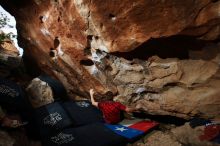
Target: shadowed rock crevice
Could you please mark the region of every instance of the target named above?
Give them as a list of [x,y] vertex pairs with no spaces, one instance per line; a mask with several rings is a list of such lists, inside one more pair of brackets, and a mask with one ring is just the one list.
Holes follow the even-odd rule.
[[[189,118],[196,115],[200,116],[211,117],[219,115],[219,100],[218,95],[219,79],[212,77],[216,75],[219,65],[220,60],[219,51],[219,44],[211,41],[216,39],[219,35],[219,1],[214,3],[210,0],[161,1],[157,0],[153,1],[137,0],[132,1],[126,0],[122,1],[100,0],[80,0],[68,1],[64,0],[52,1],[34,0],[26,1],[22,0],[22,5],[13,0],[9,0],[0,2],[4,7],[16,17],[20,44],[24,48],[26,60],[30,65],[30,70],[34,68],[40,72],[46,73],[53,76],[61,81],[67,89],[70,97],[75,97],[77,93],[85,98],[89,98],[88,90],[93,87],[99,94],[104,96],[109,90],[118,97],[114,98],[126,104],[141,107],[146,113],[158,115],[170,115],[185,118]],[[54,48],[54,38],[59,35],[60,42],[63,53],[54,58],[50,57],[50,48]],[[40,16],[46,20],[40,21]],[[127,53],[112,53],[114,52],[129,52]]]
[[94,65],[93,61],[88,59],[86,60],[81,60],[80,63],[81,65],[90,66]]
[[[209,106],[210,103],[205,103],[209,96],[216,98],[217,103],[219,103],[217,93],[218,95],[217,87],[220,80],[212,78],[217,72],[219,68],[218,64],[216,62],[212,61],[185,59],[180,60],[176,58],[172,58],[162,59],[156,56],[154,56],[147,60],[141,60],[137,59],[129,60],[113,55],[98,51],[98,53],[94,52],[99,58],[99,62],[92,60],[95,62],[97,73],[93,74],[97,79],[103,81],[103,84],[108,84],[110,83],[117,87],[118,95],[114,100],[117,100],[126,104],[134,105],[149,114],[155,115],[170,115],[188,119],[189,118],[194,115],[213,116],[213,111],[210,114],[204,113],[204,107]],[[199,92],[201,91],[208,93],[207,96]],[[214,102],[212,111],[218,106],[214,107]],[[106,68],[111,68],[111,70],[107,70]],[[216,110],[216,114],[220,114]],[[207,89],[206,85],[209,85]]]
[[165,124],[173,124],[177,126],[181,126],[185,124],[187,121],[187,120],[180,118],[172,116],[168,116],[154,115],[150,115],[143,112],[143,113],[141,112],[139,113],[134,113],[134,116],[138,118],[144,118],[151,119],[160,123]]
[[146,60],[155,55],[159,57],[164,59],[167,58],[171,58],[188,59],[190,58],[190,54],[189,56],[190,51],[198,51],[203,49],[204,47],[209,45],[213,43],[213,41],[208,41],[200,40],[196,38],[191,36],[190,36],[179,35],[175,36],[160,38],[151,39],[145,42],[136,48],[132,51],[128,52],[120,52],[110,53],[113,55],[120,57],[122,57],[129,60],[136,59]]
[[[33,77],[45,73],[61,81],[65,87],[69,98],[74,99],[89,99],[89,89],[93,88],[96,93],[94,97],[97,101],[108,100],[114,100],[137,108],[145,118],[153,119],[157,121],[181,126],[167,132],[162,131],[158,131],[149,138],[147,142],[143,141],[140,146],[181,146],[186,145],[201,146],[201,142],[195,142],[187,136],[193,131],[197,134],[195,129],[191,129],[185,122],[193,117],[212,118],[218,119],[220,114],[220,74],[219,66],[220,64],[220,45],[219,41],[220,29],[220,18],[219,13],[220,1],[212,0],[127,0],[120,1],[112,0],[25,0],[18,1],[13,0],[0,1],[0,4],[12,14],[17,19],[18,37],[20,46],[24,49],[24,61],[27,66],[27,71],[29,71]],[[59,43],[56,48],[54,42],[57,36],[59,37]],[[58,54],[59,49],[63,52]],[[50,55],[53,50],[54,54]]]

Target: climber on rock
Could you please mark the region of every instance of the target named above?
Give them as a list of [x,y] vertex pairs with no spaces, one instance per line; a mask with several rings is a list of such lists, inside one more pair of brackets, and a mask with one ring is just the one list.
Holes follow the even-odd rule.
[[116,124],[120,122],[122,119],[123,121],[123,117],[122,115],[123,111],[127,113],[131,113],[137,110],[137,109],[129,107],[128,107],[124,105],[119,102],[110,101],[106,101],[96,102],[94,98],[94,89],[90,89],[90,96],[92,105],[93,105],[102,111],[103,115],[103,117],[106,123],[112,124]]

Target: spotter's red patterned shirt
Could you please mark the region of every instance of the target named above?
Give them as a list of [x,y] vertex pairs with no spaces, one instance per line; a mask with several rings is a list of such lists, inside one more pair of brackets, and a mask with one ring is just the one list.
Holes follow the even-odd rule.
[[125,111],[126,107],[127,106],[125,106],[119,102],[107,101],[103,101],[105,102],[99,102],[98,104],[98,108],[102,111],[105,122],[111,124],[115,124],[121,121],[121,111]]

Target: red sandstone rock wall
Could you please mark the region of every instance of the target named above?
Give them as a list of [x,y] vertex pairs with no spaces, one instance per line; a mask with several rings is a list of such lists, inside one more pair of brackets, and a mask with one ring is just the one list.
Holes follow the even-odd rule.
[[[134,49],[148,40],[152,38],[159,38],[181,34],[207,40],[211,40],[216,39],[219,35],[219,10],[220,2],[208,0],[136,0],[125,0],[121,1],[111,0],[27,0],[18,1],[9,0],[0,2],[3,7],[16,17],[19,36],[19,43],[24,50],[26,62],[30,64],[29,69],[39,68],[43,72],[53,75],[62,81],[68,90],[70,96],[77,94],[81,96],[88,97],[88,90],[93,87],[98,92],[103,94],[110,90],[114,94],[118,94],[118,99],[125,103],[141,107],[148,113],[155,114],[172,115],[187,118],[191,116],[199,114],[207,117],[212,117],[220,114],[219,109],[220,101],[218,88],[220,84],[218,78],[212,79],[218,70],[218,57],[213,61],[200,61],[171,59],[153,59],[149,61],[141,61],[133,62],[117,57],[95,51],[96,48],[108,52],[125,52]],[[54,44],[54,40],[57,35],[60,40],[60,46],[65,54],[55,57],[51,57],[51,48],[55,49]],[[81,64],[82,60],[87,60],[89,57],[96,64],[87,66]],[[146,91],[143,97],[133,93],[143,87]]]

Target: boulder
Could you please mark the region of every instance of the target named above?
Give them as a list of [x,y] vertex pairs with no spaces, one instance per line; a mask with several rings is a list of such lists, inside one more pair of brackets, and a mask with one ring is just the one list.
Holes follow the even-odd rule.
[[36,79],[33,79],[26,89],[30,102],[34,108],[38,108],[39,107],[44,106],[53,102],[54,101],[52,88],[48,85],[49,84],[43,81],[38,78],[34,78]]
[[[212,117],[219,114],[219,100],[218,95],[219,77],[212,78],[217,73],[219,66],[217,57],[213,60],[181,60],[174,58],[161,59],[157,57],[152,57],[148,60],[134,60],[130,61],[110,54],[112,52],[126,52],[132,50],[153,38],[162,38],[177,35],[183,35],[206,40],[211,40],[216,39],[219,34],[219,15],[218,11],[219,1],[207,0],[187,0],[183,1],[175,0],[156,0],[152,1],[138,0],[130,1],[126,0],[122,1],[83,0],[79,1],[53,0],[49,1],[35,0],[17,2],[12,0],[0,2],[2,6],[16,17],[20,45],[24,50],[24,61],[28,67],[28,70],[33,70],[35,75],[43,72],[55,77],[61,81],[67,90],[68,95],[71,97],[81,96],[89,99],[88,90],[93,87],[99,94],[104,95],[109,91],[118,97],[114,99],[139,107],[146,112],[152,114],[172,115],[185,118],[197,115],[208,117]],[[62,49],[62,54],[57,53],[57,57],[50,57],[51,50],[58,51]],[[147,54],[148,48],[144,48]],[[55,41],[57,37],[59,40]]]
[[19,66],[20,64],[21,66],[22,60],[20,56],[19,57],[19,52],[17,48],[16,48],[11,40],[6,40],[6,39],[0,43],[0,64],[1,62],[0,69],[0,77],[6,77],[10,75],[10,71],[15,68]]
[[[101,93],[111,90],[116,94],[117,90],[113,85],[104,86],[102,81],[97,80],[93,77],[81,66],[80,61],[88,58],[87,53],[90,48],[103,50],[107,52],[124,52],[132,50],[152,38],[158,38],[171,36],[181,34],[186,34],[190,36],[212,40],[218,36],[219,17],[218,12],[219,1],[205,0],[194,0],[196,1],[187,0],[183,2],[178,0],[171,1],[169,0],[163,0],[149,1],[141,0],[117,2],[109,0],[107,1],[96,0],[96,1],[85,0],[77,1],[79,0],[68,1],[62,0],[54,1],[56,0],[46,1],[40,0],[22,1],[21,4],[11,0],[0,4],[16,17],[20,44],[24,49],[24,55],[26,64],[30,64],[29,68],[33,69],[33,65],[43,71],[60,79],[72,94],[79,93],[83,96],[88,97],[88,90],[92,87]],[[59,37],[59,46],[64,53],[55,61],[49,56],[51,48],[55,48],[54,41],[56,37]],[[196,32],[201,32],[201,28],[205,28],[205,32],[196,34]],[[171,80],[175,80],[177,77],[170,77]],[[136,80],[143,79],[139,75]],[[209,33],[211,37],[206,37]],[[80,88],[75,89],[76,86]]]
[[[110,55],[106,58],[102,58],[102,66],[97,66],[97,72],[105,69],[107,67],[112,69],[110,70],[105,70],[105,76],[109,77],[110,82],[116,86],[118,90],[118,96],[113,99],[123,103],[132,105],[145,111],[150,114],[171,115],[187,119],[193,116],[198,115],[208,118],[216,117],[220,114],[219,109],[220,100],[218,99],[220,81],[218,77],[215,77],[215,74],[218,74],[219,67],[217,63],[211,61],[197,60],[162,59],[154,56],[147,61],[135,60],[131,61],[120,59]],[[96,76],[99,81],[101,79],[98,73]]]

